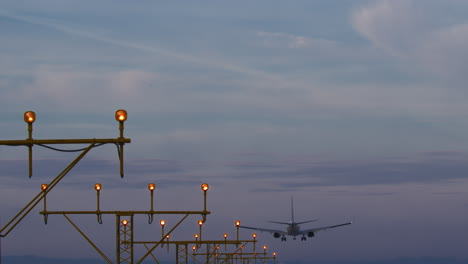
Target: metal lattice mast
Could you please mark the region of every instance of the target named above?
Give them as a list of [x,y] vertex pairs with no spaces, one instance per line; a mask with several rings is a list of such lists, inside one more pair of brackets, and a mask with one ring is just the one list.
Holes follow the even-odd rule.
[[117,234],[116,248],[117,250],[116,258],[118,264],[124,264],[126,263],[133,264],[134,259],[133,254],[134,256],[133,239],[133,214],[116,214],[116,227],[118,231]]

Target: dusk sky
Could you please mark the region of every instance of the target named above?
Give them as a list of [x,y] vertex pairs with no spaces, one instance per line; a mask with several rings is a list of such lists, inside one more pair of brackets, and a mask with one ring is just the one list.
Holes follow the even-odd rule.
[[[102,183],[101,210],[149,210],[148,182],[156,183],[156,210],[203,210],[203,198],[200,183],[209,183],[208,208],[211,212],[204,227],[205,238],[221,239],[224,232],[235,235],[234,220],[241,220],[243,225],[270,228],[283,228],[265,221],[290,221],[290,198],[294,196],[296,221],[320,219],[301,228],[309,228],[353,221],[352,225],[321,232],[305,242],[290,239],[285,243],[267,233],[259,233],[259,241],[278,253],[278,263],[428,263],[468,263],[468,0],[375,0],[231,1],[17,0],[2,0],[0,4],[0,140],[27,139],[27,128],[22,114],[30,109],[36,112],[33,137],[37,139],[74,138],[114,138],[120,136],[114,114],[117,109],[126,109],[125,135],[133,141],[125,146],[125,178],[119,176],[116,146],[106,145],[93,149],[47,197],[49,210],[96,210],[94,183]],[[40,184],[49,182],[77,156],[34,146],[34,176],[28,179],[27,147],[0,146],[0,221],[2,226],[40,191]],[[82,260],[101,258],[62,216],[49,216],[49,223],[45,226],[40,215],[41,205],[1,242],[3,259],[20,256]],[[100,226],[94,216],[73,216],[74,221],[113,259],[115,254],[115,218],[107,215]],[[155,216],[155,223],[148,225],[146,216],[137,216],[135,239],[155,239],[160,236],[159,219],[166,219],[170,227],[181,217]],[[197,216],[190,216],[175,233],[173,239],[188,240],[198,231]],[[158,249],[155,253],[170,262],[174,260],[175,250]],[[249,239],[251,232],[241,229],[243,239]]]

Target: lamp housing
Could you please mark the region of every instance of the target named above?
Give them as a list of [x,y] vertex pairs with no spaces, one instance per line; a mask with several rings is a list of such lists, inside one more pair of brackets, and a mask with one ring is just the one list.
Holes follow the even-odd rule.
[[115,119],[120,122],[123,122],[127,120],[128,114],[127,116],[127,111],[122,109],[120,109],[115,112]]
[[36,116],[35,112],[32,111],[28,111],[24,113],[24,121],[27,123],[31,124],[36,120]]

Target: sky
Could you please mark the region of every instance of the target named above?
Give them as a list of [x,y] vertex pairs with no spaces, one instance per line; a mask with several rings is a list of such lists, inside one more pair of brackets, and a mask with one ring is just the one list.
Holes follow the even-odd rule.
[[[294,197],[295,221],[319,219],[316,223],[303,224],[304,228],[354,221],[352,225],[317,233],[313,239],[281,242],[267,233],[259,233],[259,241],[278,253],[279,263],[468,263],[468,99],[466,62],[468,58],[468,2],[461,0],[435,0],[193,1],[137,1],[3,0],[0,4],[0,122],[1,140],[25,139],[28,133],[22,114],[30,109],[36,112],[33,135],[37,139],[74,138],[112,138],[120,136],[113,112],[124,108],[129,112],[124,134],[133,141],[125,146],[125,178],[119,178],[117,149],[109,144],[93,149],[47,197],[48,210],[95,210],[94,182],[102,182],[101,205],[102,210],[149,210],[148,182],[157,184],[155,207],[164,210],[201,210],[204,205],[200,183],[209,183],[208,208],[211,212],[204,227],[206,238],[221,239],[224,232],[235,235],[234,220],[241,220],[243,225],[279,228],[265,221],[290,221],[290,198]],[[36,208],[2,242],[2,254],[6,263],[18,263],[27,258],[88,260],[100,257],[61,216],[50,216],[46,226]],[[49,182],[78,155],[34,147],[34,175],[30,180],[27,175],[27,148],[0,146],[0,221],[3,225],[39,192],[40,184]],[[106,216],[100,226],[94,216],[74,216],[75,220],[110,257],[114,254],[114,218]],[[156,223],[149,226],[145,215],[135,219],[137,239],[150,239],[161,233]],[[180,240],[189,239],[198,229],[196,216],[190,216],[173,234]],[[174,251],[158,250],[161,260],[173,261]],[[174,216],[156,216],[155,222],[164,218],[170,227],[179,220]],[[241,236],[249,238],[250,232],[241,229]],[[66,149],[84,146],[61,146]]]

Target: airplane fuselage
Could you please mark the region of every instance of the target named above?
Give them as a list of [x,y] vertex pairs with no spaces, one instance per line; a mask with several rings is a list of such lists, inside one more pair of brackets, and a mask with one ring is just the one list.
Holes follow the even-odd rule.
[[287,235],[291,236],[295,236],[300,235],[300,226],[298,224],[292,223],[293,224],[289,224],[287,228]]

